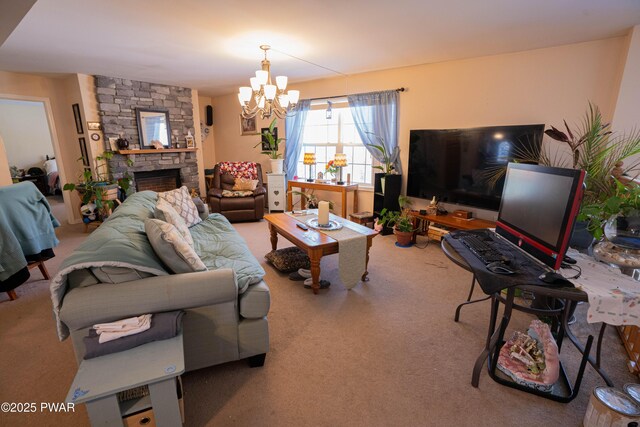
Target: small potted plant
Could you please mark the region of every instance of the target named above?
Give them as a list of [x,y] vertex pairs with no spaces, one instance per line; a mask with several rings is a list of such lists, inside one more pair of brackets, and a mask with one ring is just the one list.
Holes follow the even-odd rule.
[[[304,201],[303,205],[305,205],[309,209],[318,209],[319,200],[312,190],[309,192],[303,192],[295,190],[288,191],[290,194],[299,196],[301,202]],[[329,208],[332,212],[334,208],[333,201],[329,201]]]
[[380,216],[377,220],[377,226],[393,226],[398,246],[405,247],[411,246],[411,242],[414,230],[414,225],[412,217],[410,214],[411,201],[406,196],[402,195],[398,199],[401,210],[399,211],[390,211],[385,208],[380,212]]
[[[283,138],[276,138],[276,133],[275,128],[277,119],[273,119],[268,128],[262,134],[268,145],[269,149],[265,151],[264,146],[261,154],[267,155],[270,160],[271,172],[279,174],[283,173],[283,162],[282,155],[279,151],[279,143],[285,139]],[[261,141],[253,147],[255,148],[263,145],[263,141]]]

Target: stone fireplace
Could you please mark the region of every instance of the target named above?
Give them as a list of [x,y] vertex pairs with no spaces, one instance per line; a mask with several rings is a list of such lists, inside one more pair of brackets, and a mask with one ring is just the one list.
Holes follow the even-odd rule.
[[[165,186],[171,185],[169,190],[185,184],[189,189],[198,188],[199,184],[196,152],[192,149],[187,151],[185,138],[189,131],[195,135],[191,89],[185,88],[104,76],[95,76],[96,95],[105,138],[105,149],[110,150],[108,143],[109,138],[122,136],[130,142],[129,151],[122,153],[116,152],[109,162],[110,169],[115,179],[122,178],[126,174],[133,179],[136,190],[140,191],[150,184],[152,189],[159,188],[158,180],[149,184],[146,172],[157,172],[162,175],[169,173],[174,175],[173,184],[169,184],[166,176],[161,179]],[[139,144],[136,112],[138,108],[151,108],[168,112],[171,131],[172,149],[162,150],[135,150],[141,148]]]

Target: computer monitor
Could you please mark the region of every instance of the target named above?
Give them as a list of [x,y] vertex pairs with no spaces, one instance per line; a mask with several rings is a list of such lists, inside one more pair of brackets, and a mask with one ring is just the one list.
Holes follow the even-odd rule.
[[544,264],[556,270],[559,269],[569,245],[569,241],[582,198],[585,172],[580,170],[523,164],[508,163],[505,182],[495,232],[519,247],[524,251]]

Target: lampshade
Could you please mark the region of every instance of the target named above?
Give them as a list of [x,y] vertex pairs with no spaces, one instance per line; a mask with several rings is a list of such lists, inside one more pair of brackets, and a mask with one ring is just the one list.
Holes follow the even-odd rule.
[[334,165],[337,167],[345,167],[349,164],[347,162],[347,158],[346,154],[341,153],[337,153],[335,154]]
[[316,163],[316,158],[315,153],[304,153],[303,164],[308,165],[312,165]]

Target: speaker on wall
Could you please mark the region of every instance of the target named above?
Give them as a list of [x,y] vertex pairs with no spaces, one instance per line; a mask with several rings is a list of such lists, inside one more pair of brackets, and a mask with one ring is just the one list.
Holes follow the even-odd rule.
[[208,126],[212,126],[213,124],[213,109],[211,105],[207,105],[206,108],[206,125]]

